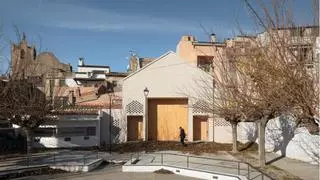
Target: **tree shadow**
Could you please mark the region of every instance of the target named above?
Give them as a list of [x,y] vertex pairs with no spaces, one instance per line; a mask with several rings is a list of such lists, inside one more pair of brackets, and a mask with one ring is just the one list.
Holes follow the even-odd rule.
[[[288,116],[281,116],[279,117],[280,127],[279,126],[281,133],[282,141],[280,140],[280,142],[276,145],[274,150],[276,151],[280,150],[281,152],[281,156],[286,156],[286,150],[289,143],[294,136],[294,132],[295,128]],[[273,139],[275,140],[279,140],[280,139]]]
[[271,164],[285,157],[284,155],[281,155],[271,160],[266,162],[266,166],[267,165]]
[[285,157],[286,157],[287,145],[288,147],[289,142],[293,139],[294,135],[295,127],[296,129],[294,122],[289,118],[291,117],[287,115],[283,115],[279,117],[279,124],[275,123],[277,127],[271,128],[273,129],[268,129],[271,133],[270,132],[269,136],[271,139],[272,143],[274,143],[274,152],[280,151],[281,153],[281,155],[273,159],[266,162],[266,164],[270,164],[279,160]]
[[246,143],[242,146],[244,147],[239,148],[239,152],[248,150],[253,148],[254,150],[254,146],[257,144],[255,143],[258,137],[258,130],[257,128],[253,128],[250,126],[242,126],[243,131],[244,130],[246,134],[245,133],[246,138],[249,142]]
[[[239,152],[248,151],[246,150],[257,149],[254,147],[258,145],[254,142],[247,142],[249,143],[245,143],[242,147],[239,148]],[[239,145],[239,142],[238,143]]]

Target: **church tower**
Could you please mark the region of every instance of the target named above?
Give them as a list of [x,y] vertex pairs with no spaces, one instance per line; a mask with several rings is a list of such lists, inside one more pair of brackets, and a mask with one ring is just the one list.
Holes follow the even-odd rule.
[[29,76],[28,71],[28,67],[33,64],[36,59],[36,51],[34,46],[30,47],[26,39],[25,33],[23,33],[23,36],[21,40],[18,44],[12,44],[11,51],[11,76],[14,77],[19,78],[23,78],[27,76]]

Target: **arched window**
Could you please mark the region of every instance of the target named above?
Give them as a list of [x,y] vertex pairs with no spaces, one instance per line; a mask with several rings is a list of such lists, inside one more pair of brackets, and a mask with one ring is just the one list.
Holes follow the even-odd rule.
[[22,49],[20,52],[20,59],[24,59],[25,57],[25,51]]
[[36,60],[36,49],[33,49],[33,60]]

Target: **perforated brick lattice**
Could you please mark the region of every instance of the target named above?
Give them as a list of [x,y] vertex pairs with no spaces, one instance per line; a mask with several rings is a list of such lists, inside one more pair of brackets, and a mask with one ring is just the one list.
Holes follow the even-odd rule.
[[120,128],[120,119],[116,118],[117,119],[113,119],[112,123],[113,127],[117,127]]
[[111,115],[113,116],[112,123],[111,134],[113,144],[114,143],[118,143],[120,141],[119,137],[120,139],[121,123],[121,116],[118,115],[120,114],[115,113]]
[[231,126],[230,122],[227,121],[223,119],[214,119],[214,126]]
[[135,100],[133,101],[132,101],[128,104],[126,106],[126,110],[127,114],[142,114],[143,112],[143,104]]
[[209,107],[208,103],[207,103],[203,101],[197,101],[197,102],[193,104],[193,114],[202,114],[206,113],[210,110]]

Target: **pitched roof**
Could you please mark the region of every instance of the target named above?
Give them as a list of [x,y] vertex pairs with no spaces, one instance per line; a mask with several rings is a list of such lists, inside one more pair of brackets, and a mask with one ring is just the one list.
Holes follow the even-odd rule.
[[64,108],[55,110],[50,113],[54,115],[58,115],[75,114],[84,114],[91,115],[89,114],[96,115],[94,114],[98,115],[99,110],[103,107],[100,106],[81,106],[75,105],[77,106],[71,106]]
[[107,76],[112,76],[125,77],[129,75],[129,73],[125,72],[110,72],[105,75]]
[[124,81],[132,76],[145,69],[149,66],[153,64],[158,61],[164,57],[168,56],[170,54],[174,54],[176,53],[172,51],[168,51],[168,52],[162,55],[149,63],[140,69],[132,73],[123,79],[123,81]]

